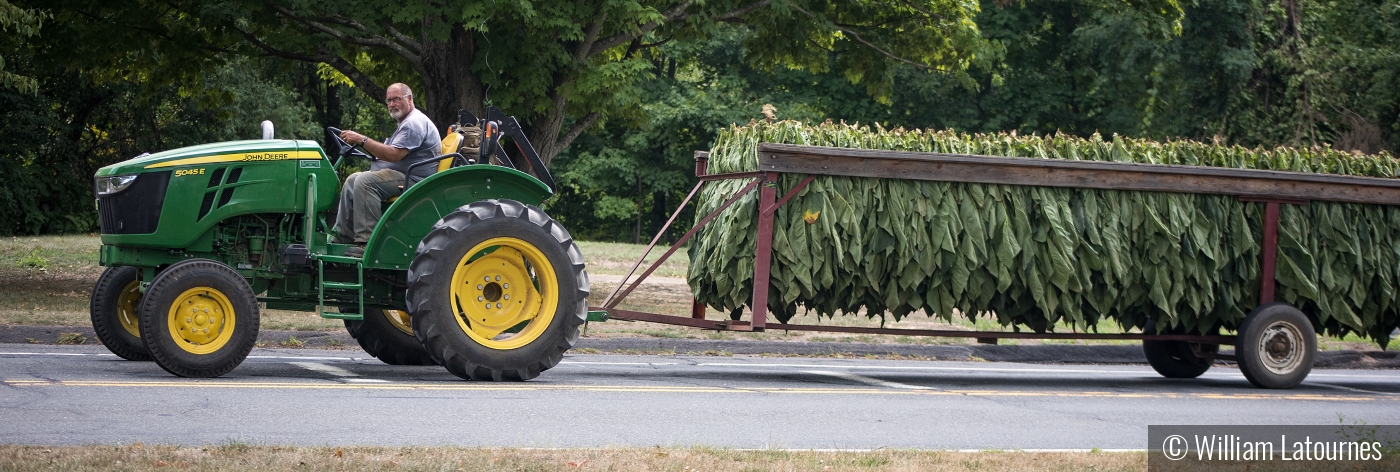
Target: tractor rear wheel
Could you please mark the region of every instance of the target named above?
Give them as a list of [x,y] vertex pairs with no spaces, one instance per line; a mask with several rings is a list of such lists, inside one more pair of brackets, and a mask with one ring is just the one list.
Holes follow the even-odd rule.
[[257,337],[260,317],[258,304],[252,289],[244,278],[227,265],[209,259],[191,259],[174,264],[155,277],[143,299],[140,312],[140,330],[148,350],[158,365],[170,373],[184,377],[218,377],[237,367],[252,349]]
[[151,358],[140,336],[138,315],[142,294],[139,289],[139,272],[137,268],[128,266],[108,267],[103,273],[94,286],[90,300],[90,314],[94,330],[98,339],[114,354],[126,360],[139,361],[149,361]]
[[458,377],[476,380],[527,380],[556,365],[577,340],[580,326],[586,321],[589,284],[582,255],[566,229],[536,207],[505,199],[471,203],[442,218],[420,244],[408,271],[407,301],[415,333],[433,358]]
[[[344,324],[349,333],[367,353],[390,365],[437,365],[414,334],[410,318],[407,312],[398,310],[368,309],[361,320],[345,320]],[[342,308],[342,313],[358,310]]]

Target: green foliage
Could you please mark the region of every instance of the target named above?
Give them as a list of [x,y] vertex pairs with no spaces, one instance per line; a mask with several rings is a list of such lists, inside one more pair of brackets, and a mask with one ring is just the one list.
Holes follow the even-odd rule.
[[[643,242],[661,226],[694,184],[694,151],[708,147],[718,129],[759,116],[760,106],[773,101],[783,108],[800,105],[777,94],[760,94],[754,82],[770,76],[746,66],[741,43],[749,36],[746,27],[728,27],[717,30],[709,39],[670,43],[645,54],[651,77],[640,83],[641,110],[636,114],[614,117],[601,129],[585,134],[555,160],[552,168],[561,186],[560,193],[549,202],[549,211],[581,238]],[[678,224],[667,236],[672,240],[688,229]]]
[[[13,42],[16,38],[22,41],[38,34],[44,20],[47,16],[44,12],[34,9],[21,8],[12,4],[7,0],[0,0],[0,31],[5,32],[5,39],[0,40],[0,46],[8,50],[15,46]],[[28,77],[5,70],[7,58],[0,54],[0,88],[14,89],[26,93],[34,93],[37,89],[37,83],[32,77]]]
[[[935,182],[822,176],[776,212],[768,308],[783,322],[804,308],[829,316],[866,310],[867,315],[900,318],[920,309],[940,318],[994,316],[1000,324],[1044,332],[1060,322],[1088,330],[1107,320],[1132,328],[1154,323],[1159,332],[1171,328],[1204,333],[1235,327],[1258,303],[1261,206],[1224,196]],[[1324,148],[1247,148],[1186,141],[1158,142],[1120,137],[1083,139],[1063,134],[1040,136],[911,131],[786,121],[731,128],[720,134],[710,157],[712,173],[757,171],[757,143],[766,142],[871,149],[1278,170],[1396,178],[1400,162],[1390,155],[1354,155]],[[1317,202],[1303,206],[1285,205],[1279,220],[1278,298],[1301,308],[1329,335],[1362,334],[1384,345],[1400,322],[1400,208],[1385,206]],[[689,281],[697,299],[718,310],[733,312],[751,301],[757,219],[755,192],[749,192],[701,231],[691,246]],[[707,214],[749,182],[734,180],[714,184],[702,192],[698,212]],[[803,176],[785,174],[778,183],[779,195],[794,187]]]
[[1368,0],[1349,2],[1297,0],[1275,4],[1256,4],[1245,16],[1254,28],[1253,47],[1258,56],[1248,81],[1230,99],[1231,115],[1219,118],[1221,133],[1241,142],[1271,142],[1301,145],[1327,145],[1364,152],[1400,149],[1400,2],[1392,0]]
[[555,0],[450,4],[302,0],[291,2],[0,0],[0,72],[34,79],[32,92],[0,86],[0,103],[7,111],[0,130],[0,234],[93,231],[96,224],[89,187],[92,169],[121,159],[189,144],[257,136],[257,122],[272,118],[281,137],[317,138],[328,124],[384,136],[394,128],[376,91],[392,81],[407,81],[440,125],[456,108],[492,103],[523,119],[542,154],[560,156],[550,165],[562,186],[549,208],[581,238],[633,241],[654,233],[694,183],[692,154],[730,124],[762,119],[761,106],[772,104],[779,118],[967,131],[1182,138],[1250,146],[1315,145],[1367,152],[1400,151],[1400,5],[1394,0],[1178,1],[1064,0],[1051,2],[932,0],[914,2],[746,1],[693,2],[679,11],[662,1],[566,2]]
[[751,60],[766,67],[833,71],[884,96],[892,86],[894,63],[957,73],[992,54],[971,18],[978,6],[967,0],[923,0],[896,2],[725,0],[698,2],[667,0],[611,0],[587,2],[560,0],[519,0],[463,4],[306,0],[293,2],[231,1],[133,1],[116,5],[88,0],[66,0],[51,3],[64,26],[55,33],[85,45],[74,52],[81,62],[111,70],[134,66],[156,81],[182,81],[227,62],[235,55],[269,56],[332,67],[371,100],[382,100],[385,85],[402,81],[416,88],[419,105],[441,126],[451,121],[459,107],[479,112],[491,103],[521,118],[546,163],[566,147],[584,130],[608,118],[637,113],[642,105],[637,83],[647,78],[650,66],[640,53],[673,40],[703,40],[728,23],[749,24],[757,32],[743,50]]
[[[1105,8],[1099,3],[1033,3],[1031,12],[985,3],[977,17],[979,31],[989,39],[968,74],[932,72],[904,64],[881,70],[893,85],[885,91],[850,81],[837,64],[841,55],[827,55],[827,66],[809,64],[802,68],[774,67],[747,47],[768,42],[773,31],[746,25],[718,27],[703,39],[674,41],[641,56],[652,62],[651,77],[641,81],[641,117],[611,118],[603,129],[586,133],[558,158],[553,167],[567,187],[551,204],[551,211],[586,237],[639,242],[656,231],[694,183],[692,154],[712,142],[717,129],[762,118],[761,106],[772,103],[779,118],[819,121],[829,118],[868,123],[993,131],[1008,127],[1090,133],[1105,126],[1101,118],[1080,118],[1077,110],[1059,101],[1084,99],[1064,91],[1072,74],[1043,68],[1065,54],[1077,31],[1041,32],[1047,14],[1058,12],[1066,21]],[[1113,4],[1117,15],[1097,14],[1094,24],[1104,37],[1128,31],[1150,46],[1165,42],[1182,21],[1179,9],[1122,11],[1121,5]],[[1121,85],[1099,100],[1098,109],[1125,109],[1123,133],[1138,134],[1137,97],[1140,82]],[[1104,71],[1113,76],[1141,75],[1138,66]],[[1075,53],[1091,57],[1100,53],[1078,47]],[[635,201],[635,214],[619,203],[623,200]],[[685,228],[673,228],[667,239],[676,239]],[[1032,34],[1064,37],[1048,40]],[[692,220],[688,209],[681,221]]]
[[[150,89],[131,81],[105,79],[92,74],[53,67],[43,61],[29,61],[26,73],[38,79],[39,87],[35,95],[0,88],[0,106],[7,110],[6,119],[0,121],[0,216],[0,234],[83,233],[98,229],[91,176],[100,167],[145,153],[210,142],[258,138],[260,121],[273,119],[278,137],[312,139],[321,137],[321,124],[313,121],[317,113],[302,100],[310,93],[300,93],[267,78],[285,72],[262,61],[240,59],[199,77],[198,85],[183,87],[171,85]],[[358,96],[338,108],[342,112],[370,109]],[[368,128],[381,127],[387,116],[370,121],[358,121]]]
[[46,270],[51,267],[51,262],[46,258],[39,254],[39,249],[36,248],[26,255],[19,259],[19,265],[22,267],[41,270]]
[[899,83],[905,84],[888,110],[860,114],[836,113],[831,118],[916,127],[988,132],[1016,129],[1023,133],[1069,133],[1084,137],[1096,132],[1158,138],[1183,137],[1249,145],[1327,146],[1370,153],[1400,150],[1400,87],[1400,4],[1392,0],[1347,2],[1225,0],[1184,2],[1177,36],[1169,16],[1151,15],[1152,8],[1123,8],[1120,3],[1082,0],[1061,2],[1004,2],[988,0],[976,20],[985,37],[1006,51],[994,68],[972,70],[975,88],[935,75],[902,73]]

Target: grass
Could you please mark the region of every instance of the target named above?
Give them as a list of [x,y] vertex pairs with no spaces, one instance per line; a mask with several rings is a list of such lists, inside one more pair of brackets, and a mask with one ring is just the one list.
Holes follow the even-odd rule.
[[[578,245],[587,262],[587,269],[590,275],[625,275],[632,269],[633,265],[646,249],[646,245],[619,243],[578,241]],[[688,257],[684,247],[671,256],[654,272],[653,276],[676,278],[685,278],[688,267]],[[665,253],[669,246],[658,246],[650,252],[642,265],[636,269],[635,274],[640,275],[652,263]]]
[[843,452],[769,450],[740,450],[702,447],[672,448],[521,449],[515,448],[410,447],[298,447],[252,445],[241,442],[230,442],[222,445],[194,447],[128,445],[120,446],[0,446],[0,470],[15,471],[46,470],[93,471],[124,470],[318,470],[567,471],[896,471],[961,471],[984,470],[1012,471],[1075,470],[1134,471],[1147,469],[1146,452],[1032,452],[998,451],[970,452],[894,450]]
[[[95,235],[0,237],[0,299],[0,325],[89,326],[88,299],[92,285],[103,268],[97,264],[99,240]],[[645,323],[611,322],[590,324],[587,333],[591,337],[641,337],[734,340],[849,342],[931,345],[974,343],[973,339],[802,332],[749,333],[704,331],[691,328]],[[689,258],[683,249],[670,257],[645,284],[629,295],[619,308],[683,316],[689,316],[692,298],[684,278]],[[644,245],[597,242],[579,242],[591,279],[590,305],[602,305],[645,249]],[[892,318],[887,323],[861,314],[824,318],[802,313],[789,321],[794,324],[921,329],[998,331],[1005,329],[986,316],[973,321],[957,315],[951,320],[934,319],[917,312],[896,323]],[[343,329],[343,323],[306,312],[262,310],[262,330],[326,331]],[[1339,338],[1324,336],[1319,338],[1319,350],[1375,349],[1377,345],[1354,335]],[[1087,344],[1082,340],[1000,340],[1003,345],[1045,344]],[[1118,333],[1124,331],[1112,322],[1099,325],[1099,333]],[[647,262],[655,261],[666,248],[657,246],[648,257]],[[712,310],[707,313],[709,319],[723,319],[727,314]],[[1062,323],[1056,326],[1055,332],[1074,332],[1071,327]],[[1138,344],[1125,341],[1092,341],[1096,344]],[[1400,348],[1400,339],[1392,340],[1388,348]]]
[[98,237],[94,235],[64,235],[60,236],[35,236],[0,238],[0,268],[21,267],[36,268],[36,264],[52,270],[85,271],[99,268],[97,261],[97,252],[100,245]]

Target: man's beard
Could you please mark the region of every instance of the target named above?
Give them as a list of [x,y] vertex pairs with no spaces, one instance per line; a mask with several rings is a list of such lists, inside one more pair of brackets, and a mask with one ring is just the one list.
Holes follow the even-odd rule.
[[390,110],[389,113],[394,120],[401,120],[408,113],[402,110],[396,111]]

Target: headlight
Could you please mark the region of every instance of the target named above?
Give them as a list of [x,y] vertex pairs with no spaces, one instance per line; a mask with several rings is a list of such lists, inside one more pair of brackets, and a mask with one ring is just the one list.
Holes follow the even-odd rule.
[[136,179],[138,175],[134,175],[109,176],[96,178],[96,191],[99,196],[111,194],[121,191],[130,186]]

